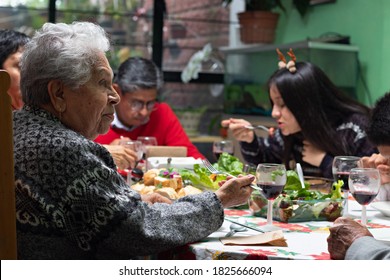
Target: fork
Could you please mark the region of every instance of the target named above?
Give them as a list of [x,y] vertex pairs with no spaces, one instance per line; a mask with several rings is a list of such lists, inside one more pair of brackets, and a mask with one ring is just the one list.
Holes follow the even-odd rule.
[[246,125],[245,128],[252,130],[260,129],[265,131],[268,132],[269,132],[269,128],[266,127],[262,125]]
[[[222,174],[233,177],[233,178],[237,178],[237,177],[227,172],[218,170],[206,159],[203,159],[201,160],[203,164],[208,170],[209,171],[214,174]],[[260,188],[256,185],[252,183],[249,185],[254,189],[261,191],[261,188]]]

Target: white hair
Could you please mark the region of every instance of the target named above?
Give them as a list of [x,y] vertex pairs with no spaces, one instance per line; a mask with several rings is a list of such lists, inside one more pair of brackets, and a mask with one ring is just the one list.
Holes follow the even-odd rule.
[[103,28],[93,23],[87,22],[73,22],[72,24],[58,23],[57,24],[49,23],[44,24],[42,28],[36,32],[32,39],[26,46],[21,59],[21,88],[23,99],[26,104],[32,104],[36,105],[45,104],[50,101],[47,90],[47,85],[50,80],[57,79],[63,81],[65,85],[75,89],[84,84],[91,78],[94,63],[99,55],[108,51],[110,47],[110,43],[106,34]]

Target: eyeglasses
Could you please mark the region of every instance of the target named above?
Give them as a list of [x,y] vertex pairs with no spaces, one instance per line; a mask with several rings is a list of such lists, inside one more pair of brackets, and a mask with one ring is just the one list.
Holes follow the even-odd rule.
[[141,101],[137,100],[132,100],[134,101],[129,101],[130,107],[132,111],[137,112],[141,111],[144,107],[145,106],[148,111],[152,111],[154,109],[154,105],[158,102],[155,100],[154,100],[146,102]]

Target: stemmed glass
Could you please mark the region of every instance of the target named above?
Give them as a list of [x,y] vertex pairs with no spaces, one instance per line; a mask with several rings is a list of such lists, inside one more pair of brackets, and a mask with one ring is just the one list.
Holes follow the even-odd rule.
[[343,189],[344,203],[344,209],[343,216],[347,216],[348,214],[348,203],[349,185],[348,180],[351,168],[355,168],[360,167],[360,157],[352,156],[335,156],[333,162],[332,167],[332,171],[334,178],[335,181],[342,180],[343,182],[342,191]]
[[366,226],[367,222],[366,211],[366,206],[374,200],[378,193],[380,188],[380,174],[378,170],[374,168],[354,168],[350,170],[349,181],[349,185],[350,191],[352,195],[355,199],[362,207],[361,223]]
[[120,140],[119,145],[122,145],[136,152],[137,156],[137,160],[136,164],[134,168],[138,165],[138,162],[143,158],[144,150],[143,143],[137,140],[136,141],[130,140]]
[[146,152],[147,146],[157,146],[158,144],[156,137],[148,136],[138,136],[137,139],[137,141],[139,141],[143,143],[144,150],[143,157],[144,161],[146,158]]
[[267,225],[263,228],[266,230],[272,230],[279,229],[279,227],[273,226],[273,204],[274,200],[283,190],[286,183],[287,178],[285,165],[281,164],[267,163],[262,163],[257,166],[256,173],[256,183],[258,187],[260,187],[264,196],[268,200],[267,217]]
[[137,140],[141,142],[146,146],[157,146],[157,141],[156,137],[148,136],[140,136],[136,138],[138,139]]
[[225,152],[231,155],[235,154],[234,153],[234,146],[233,141],[229,140],[224,140],[220,141],[214,141],[213,144],[213,153],[215,157],[215,158],[217,162],[221,154]]

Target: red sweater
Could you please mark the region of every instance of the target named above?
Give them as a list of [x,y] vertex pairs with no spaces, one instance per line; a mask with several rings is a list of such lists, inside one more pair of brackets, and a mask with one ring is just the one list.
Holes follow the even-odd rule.
[[181,125],[177,117],[167,103],[157,103],[155,109],[151,114],[149,122],[136,128],[131,131],[127,131],[116,127],[111,126],[109,131],[103,135],[99,135],[94,141],[101,144],[109,144],[114,140],[120,138],[120,136],[127,137],[131,139],[136,140],[138,136],[155,136],[159,146],[183,146],[187,147],[187,156],[197,158],[205,158],[191,142]]

